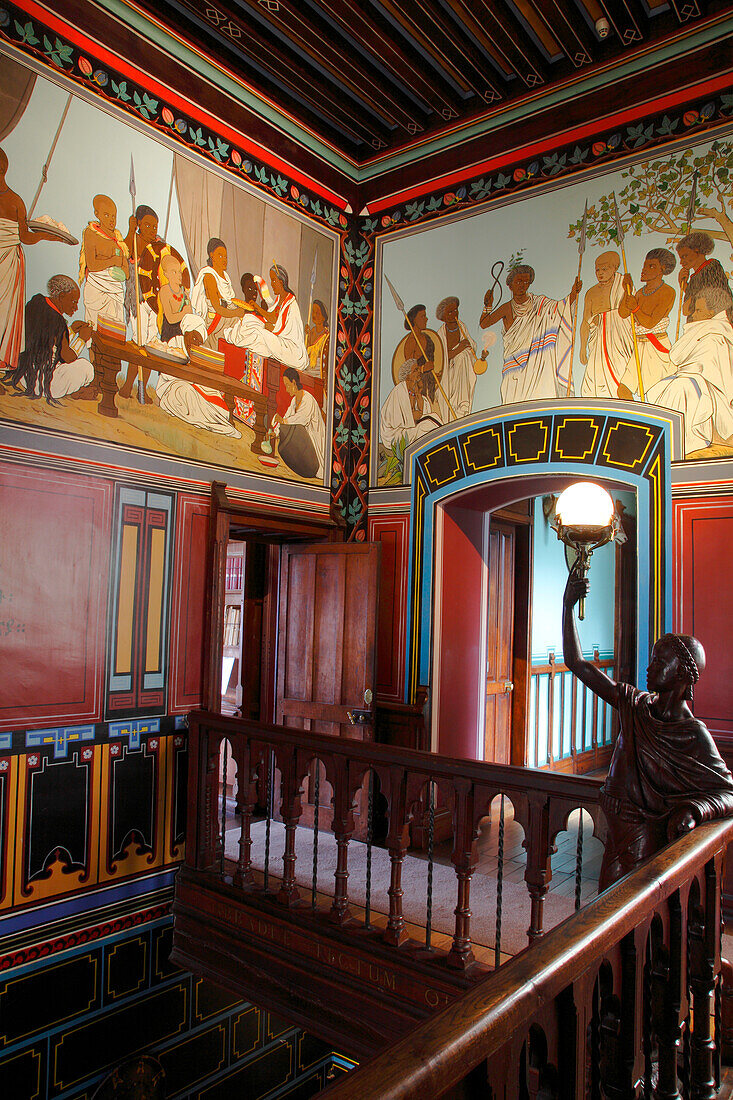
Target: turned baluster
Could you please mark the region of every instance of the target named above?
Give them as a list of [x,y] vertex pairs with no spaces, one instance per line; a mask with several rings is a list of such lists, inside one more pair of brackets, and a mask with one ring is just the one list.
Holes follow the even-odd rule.
[[[285,829],[285,841],[283,857],[283,876],[280,889],[277,895],[278,902],[289,907],[293,906],[300,901],[300,893],[295,882],[295,869],[296,859],[295,844],[296,828],[302,812],[300,782],[295,764],[294,749],[289,746],[284,746],[276,753],[281,770],[281,814]],[[281,762],[281,751],[284,758]]]
[[239,856],[236,870],[233,879],[234,884],[242,888],[252,886],[255,880],[252,868],[251,851],[252,846],[251,823],[257,796],[257,776],[252,771],[250,748],[249,742],[245,742],[241,757],[237,757],[238,776],[243,778],[238,784],[238,805],[241,816],[240,823]]
[[407,819],[406,772],[398,767],[392,767],[389,774],[389,830],[387,842],[391,865],[390,884],[388,892],[389,902],[389,913],[387,925],[383,935],[384,941],[393,946],[399,946],[409,938],[402,910],[403,891],[401,881],[403,863],[407,852],[409,840],[409,825]]
[[703,904],[695,904],[695,889],[691,890],[688,918],[688,971],[692,996],[692,1015],[693,1019],[690,1050],[690,1100],[714,1100],[717,1093],[713,1062],[715,1050],[715,1041],[711,1033],[711,1010],[716,978],[717,942],[719,917],[717,903],[717,878],[714,865],[711,861],[705,868],[705,896]]
[[682,918],[679,892],[675,892],[668,901],[670,920],[669,945],[668,952],[660,945],[652,960],[652,983],[657,983],[658,997],[652,997],[653,1016],[651,1029],[657,1037],[659,1068],[656,1100],[679,1100],[677,1061],[679,1042],[681,1032],[680,1021],[682,965]]
[[[542,792],[531,792],[527,800],[528,821],[521,821],[525,831],[524,845],[527,851],[527,867],[525,873],[525,879],[531,902],[530,924],[527,933],[530,943],[544,934],[544,900],[549,888],[552,875],[550,862],[552,851],[549,826],[549,798]],[[519,816],[515,810],[515,819]]]
[[334,875],[334,896],[329,916],[334,923],[345,924],[351,917],[348,901],[348,845],[354,831],[353,801],[349,791],[349,778],[347,765],[345,759],[339,758],[334,761],[335,774],[334,778],[332,830],[336,839],[337,847],[337,863]]
[[454,783],[455,801],[454,828],[454,847],[452,858],[458,881],[457,905],[454,911],[455,917],[455,925],[453,941],[447,960],[448,965],[456,969],[465,969],[475,961],[471,947],[470,930],[470,887],[477,860],[474,826],[474,794],[472,781],[456,779]]

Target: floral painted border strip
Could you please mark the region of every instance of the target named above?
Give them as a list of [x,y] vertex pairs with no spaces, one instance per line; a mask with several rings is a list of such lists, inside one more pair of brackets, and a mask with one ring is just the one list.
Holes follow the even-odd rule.
[[[252,158],[184,112],[174,109],[139,84],[60,37],[48,27],[30,19],[20,7],[5,3],[0,5],[0,37],[60,73],[78,85],[144,121],[147,125],[202,155],[280,201],[317,220],[340,236],[340,281],[331,485],[332,498],[347,522],[350,538],[364,539],[369,438],[369,394],[371,390],[371,373],[355,346],[366,335],[368,344],[373,308],[357,289],[361,276],[350,234],[354,220],[318,196],[313,195],[266,163]],[[352,444],[359,448],[358,462],[352,459]]]

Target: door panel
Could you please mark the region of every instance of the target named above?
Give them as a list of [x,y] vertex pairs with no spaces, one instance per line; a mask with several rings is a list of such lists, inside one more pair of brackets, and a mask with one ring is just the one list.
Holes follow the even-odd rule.
[[364,692],[374,690],[379,557],[378,544],[338,545],[333,543],[282,547],[278,642],[278,672],[276,710],[276,723],[321,733],[355,737],[371,737],[372,722],[357,727],[350,724],[347,713],[351,708],[373,712],[374,703],[364,704]]
[[515,528],[491,520],[489,531],[488,562],[488,605],[486,683],[486,713],[484,747],[484,760],[510,764],[511,742],[514,606]]

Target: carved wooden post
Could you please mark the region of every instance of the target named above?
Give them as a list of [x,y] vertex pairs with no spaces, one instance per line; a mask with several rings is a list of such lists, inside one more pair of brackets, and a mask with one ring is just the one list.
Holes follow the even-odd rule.
[[297,773],[295,746],[283,745],[276,750],[276,759],[281,771],[281,815],[285,828],[285,841],[283,859],[283,874],[281,886],[276,898],[279,903],[289,907],[296,905],[301,897],[295,882],[295,866],[296,862],[295,841],[295,832],[301,813],[301,795],[300,778]]
[[552,850],[549,833],[549,813],[548,796],[539,791],[528,793],[528,819],[524,844],[527,851],[527,868],[525,872],[525,878],[531,901],[530,925],[527,932],[529,938],[532,942],[544,934],[543,919],[544,898],[547,893],[552,875],[550,861]]
[[203,706],[213,713],[221,713],[221,673],[223,649],[223,625],[226,561],[230,527],[230,517],[220,506],[221,497],[226,494],[224,483],[213,482],[212,487],[208,535],[206,609],[203,644],[204,661]]
[[680,1017],[682,978],[682,921],[679,891],[670,897],[668,904],[670,917],[669,947],[652,939],[650,965],[650,997],[651,1007],[650,1036],[656,1036],[658,1055],[658,1083],[655,1095],[658,1100],[679,1100],[677,1065],[678,1044],[681,1032]]
[[401,883],[402,865],[407,852],[409,829],[406,810],[406,770],[400,767],[391,767],[390,772],[389,813],[389,831],[387,841],[391,864],[390,886],[388,891],[389,901],[389,915],[387,925],[383,935],[384,941],[393,946],[399,946],[409,938],[402,911],[402,902],[403,892]]
[[189,784],[187,809],[189,826],[187,833],[186,862],[198,870],[213,870],[217,859],[218,832],[217,813],[219,774],[219,738],[206,727],[202,728],[196,719],[191,718],[189,728],[189,767],[197,776],[195,784]]
[[705,890],[700,905],[694,905],[692,895],[688,916],[688,971],[692,996],[691,1005],[693,1019],[690,1052],[690,1100],[714,1100],[717,1093],[713,1065],[715,1042],[711,1034],[711,1018],[712,998],[715,987],[719,929],[718,882],[714,861],[706,864],[704,876]]
[[446,961],[452,968],[464,970],[474,962],[475,958],[471,948],[470,929],[470,886],[476,863],[476,853],[474,827],[474,794],[473,785],[470,780],[455,779],[454,786],[456,805],[454,823],[454,846],[452,858],[458,880],[458,896],[455,911],[455,928],[452,946]]
[[351,916],[348,903],[348,845],[354,831],[354,823],[352,801],[349,792],[348,771],[346,761],[343,757],[335,757],[335,782],[333,794],[333,815],[332,828],[337,844],[337,864],[334,876],[334,897],[329,916],[332,921],[338,924],[344,924]]

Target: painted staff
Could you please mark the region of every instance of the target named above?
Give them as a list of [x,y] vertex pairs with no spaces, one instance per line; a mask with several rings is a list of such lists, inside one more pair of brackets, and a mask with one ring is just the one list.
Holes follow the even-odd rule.
[[54,139],[43,167],[40,181],[37,190],[30,208],[27,214],[27,220],[31,219],[44,185],[47,181],[49,167],[72,101],[73,93],[70,93],[56,131]]
[[[621,249],[624,271],[624,275],[628,275],[628,271],[624,243],[624,235],[616,201],[615,190],[612,194],[616,226],[616,231],[617,243]],[[640,401],[645,401],[641,371],[640,360],[634,315],[631,313],[631,319],[632,333],[639,392]]]
[[314,297],[314,290],[317,274],[317,248],[314,257],[313,266],[310,279],[310,290],[308,314],[308,328],[311,324],[312,314],[312,308]]
[[[428,361],[426,349],[408,316],[402,300],[397,293],[395,288],[385,273],[385,278],[390,289],[394,301],[397,308],[403,315],[407,324],[413,335],[420,350],[425,358],[426,362]],[[457,419],[457,415],[440,383],[436,376],[435,382],[440,392],[443,396],[453,419]]]
[[[134,260],[133,277],[135,293],[136,313],[136,331],[138,348],[142,345],[141,330],[140,299],[139,294],[138,271],[137,227],[133,235],[133,256]],[[133,218],[135,217],[136,209],[136,187],[133,158],[131,154],[129,189],[131,197]],[[145,391],[142,366],[138,364],[137,373],[137,388],[138,400],[140,404],[145,404]]]
[[[698,178],[699,172],[695,168],[686,216],[686,234],[690,234],[695,211]],[[676,328],[676,339],[679,339],[681,320],[682,304],[686,293],[689,275],[685,275],[680,284],[680,295],[678,305],[678,314]]]
[[[573,376],[573,361],[576,333],[577,317],[579,306],[579,294],[573,306],[573,318],[571,344],[569,364],[569,373],[567,391],[567,397],[571,395]],[[588,209],[586,198],[578,249],[579,254],[577,280],[580,281],[582,259],[586,246],[586,234]]]

